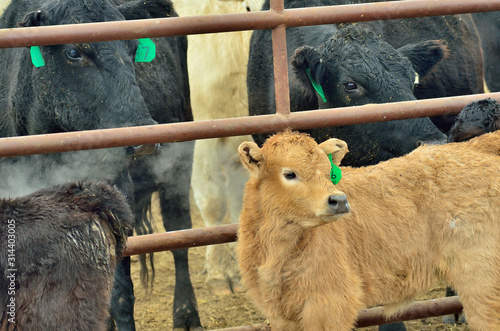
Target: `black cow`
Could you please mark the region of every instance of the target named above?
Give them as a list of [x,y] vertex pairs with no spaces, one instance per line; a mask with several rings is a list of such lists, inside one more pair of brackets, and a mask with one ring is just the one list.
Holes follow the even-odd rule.
[[5,331],[22,330],[105,330],[112,287],[114,268],[121,258],[126,242],[126,233],[130,231],[129,225],[133,220],[132,213],[124,196],[115,188],[104,182],[86,182],[70,183],[40,190],[23,197],[8,199],[0,199],[0,272],[2,279],[0,283],[0,329]]
[[[0,53],[0,137],[10,136],[187,121],[192,120],[186,59],[187,37],[178,37],[153,39],[156,45],[156,58],[150,63],[133,63],[139,41],[135,40],[48,46],[39,47],[46,66],[36,67],[31,63],[30,48],[4,49]],[[134,147],[74,152],[50,155],[40,155],[18,158],[0,163],[0,173],[10,179],[7,183],[0,183],[0,195],[11,196],[27,188],[32,190],[51,184],[78,179],[99,178],[116,184],[134,206],[135,214],[141,216],[152,190],[159,189],[164,218],[167,231],[191,227],[189,211],[189,189],[193,148],[192,142],[174,144],[165,144],[157,155],[130,162],[136,155],[155,148]],[[5,11],[1,19],[1,27],[32,26],[37,26],[176,16],[169,0],[126,1],[117,5],[107,0],[52,0],[26,1],[14,0]],[[201,329],[193,288],[190,280],[186,249],[173,252],[176,265],[176,286],[174,304],[174,327],[184,329]],[[112,301],[111,313],[119,330],[136,330],[133,315],[134,294],[130,274],[130,260],[127,256],[117,268]],[[138,216],[135,224],[137,233],[144,233],[144,222]],[[27,178],[20,186],[14,173]]]
[[[291,28],[287,29],[287,47],[290,60],[289,70],[291,107],[294,111],[400,101],[482,92],[482,61],[477,32],[469,15],[368,22],[345,26],[328,25]],[[351,151],[344,161],[346,165],[368,165],[407,153],[416,147],[419,141],[446,140],[427,118],[311,130],[311,134],[319,141],[335,136],[348,142]],[[274,80],[272,66],[271,33],[267,29],[253,32],[251,43],[248,68],[248,80],[249,110],[251,115],[275,113]],[[285,1],[285,8],[311,6],[345,4],[350,1]],[[438,117],[435,122],[445,133],[451,125],[450,119]],[[322,87],[326,102],[322,99],[311,83]],[[261,144],[265,136],[253,136]],[[269,9],[269,1],[265,2],[263,9]],[[415,80],[415,72],[420,76]]]
[[484,71],[485,81],[488,87],[491,92],[496,92],[500,91],[500,31],[500,12],[497,11],[493,12],[476,13],[472,14],[473,19],[478,31],[481,41],[484,59]]

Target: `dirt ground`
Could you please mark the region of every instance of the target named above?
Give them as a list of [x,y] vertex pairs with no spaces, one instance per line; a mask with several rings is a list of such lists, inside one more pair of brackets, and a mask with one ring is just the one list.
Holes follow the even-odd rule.
[[[244,293],[235,294],[230,296],[218,296],[211,294],[204,283],[205,277],[203,270],[205,247],[198,247],[189,249],[189,258],[191,277],[197,299],[200,316],[202,324],[206,330],[211,330],[246,325],[263,323],[266,319],[261,314],[246,297]],[[155,254],[156,277],[152,294],[148,295],[140,284],[139,277],[140,266],[137,257],[132,257],[132,278],[134,282],[136,299],[135,310],[136,326],[139,331],[156,331],[172,329],[172,315],[174,284],[174,271],[173,258],[171,252],[160,252]],[[440,317],[405,322],[409,331],[469,331],[468,327],[464,325],[456,325],[442,324]],[[438,286],[425,295],[420,300],[444,297],[444,287]],[[198,211],[192,210],[193,227],[196,228],[204,226]],[[376,331],[377,327],[357,328],[360,331]],[[161,223],[156,216],[157,231],[164,231]],[[159,215],[155,211],[154,215]]]

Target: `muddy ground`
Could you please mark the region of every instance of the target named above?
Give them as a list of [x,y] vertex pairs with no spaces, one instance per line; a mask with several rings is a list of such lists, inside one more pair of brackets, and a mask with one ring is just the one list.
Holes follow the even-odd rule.
[[[263,316],[246,297],[244,293],[235,294],[230,296],[218,296],[211,294],[204,283],[205,277],[203,270],[205,247],[189,249],[189,259],[191,276],[198,304],[201,321],[206,330],[211,330],[237,326],[262,323],[266,320]],[[174,275],[173,258],[171,252],[161,252],[155,254],[156,277],[152,294],[148,295],[140,284],[139,277],[140,268],[137,257],[132,257],[132,276],[135,286],[136,303],[135,308],[136,324],[138,331],[172,330],[172,313],[174,286]],[[405,322],[409,331],[466,331],[470,330],[464,325],[441,324],[442,317],[439,317]],[[419,300],[444,297],[444,286],[437,286]],[[203,227],[203,223],[197,210],[192,210],[193,227]],[[376,327],[356,329],[360,331],[377,331]],[[161,222],[156,222],[158,231],[164,231]]]

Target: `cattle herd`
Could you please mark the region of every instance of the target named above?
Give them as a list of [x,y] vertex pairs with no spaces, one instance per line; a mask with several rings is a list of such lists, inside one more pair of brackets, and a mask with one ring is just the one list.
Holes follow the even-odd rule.
[[[268,319],[273,330],[352,330],[359,309],[383,304],[386,316],[395,315],[439,280],[460,297],[470,330],[500,330],[500,103],[486,96],[452,115],[295,131],[177,143],[134,146],[0,159],[0,330],[135,330],[133,285],[130,275],[130,257],[121,257],[128,236],[153,232],[148,216],[154,192],[158,192],[165,231],[191,228],[190,190],[207,226],[240,221],[238,244],[207,248],[206,282],[213,292],[222,295],[244,290]],[[151,39],[157,48],[152,62],[137,62],[141,45],[135,40],[0,49],[0,137],[8,137],[270,114],[276,110],[270,29]],[[500,91],[499,58],[500,17],[496,12],[287,28],[291,111],[300,111],[463,95]],[[0,29],[244,12],[270,9],[270,0],[0,0]],[[176,261],[173,330],[203,330],[190,277],[187,249],[171,251]],[[368,0],[285,0],[285,9],[375,2]],[[155,275],[152,256],[140,256],[143,286],[152,286]],[[380,326],[380,330],[407,330],[403,323]],[[332,168],[341,179],[337,184],[331,181]]]

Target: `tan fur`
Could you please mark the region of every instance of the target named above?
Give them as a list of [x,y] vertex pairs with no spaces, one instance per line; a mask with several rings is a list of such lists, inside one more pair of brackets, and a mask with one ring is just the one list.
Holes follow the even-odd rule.
[[[261,149],[251,143],[243,143],[238,151],[251,176],[245,190],[244,205],[240,219],[238,254],[243,283],[249,295],[270,321],[273,330],[352,330],[358,311],[365,307],[384,304],[387,316],[395,313],[440,280],[454,287],[460,296],[471,330],[500,330],[500,130],[465,142],[420,147],[406,156],[359,169],[343,167],[343,178],[335,187],[325,179],[329,170],[328,159],[309,152],[318,146],[310,137],[289,132],[272,136]],[[319,227],[306,227],[317,212],[319,192],[339,190],[345,193],[351,206],[351,213]],[[294,185],[283,185],[282,168],[295,169],[301,182]]]
[[[194,119],[199,120],[248,116],[246,77],[250,37],[252,30],[226,33],[193,35],[188,35],[188,68],[190,83],[191,101]],[[192,181],[192,187],[194,198],[206,226],[221,225],[226,217],[233,223],[238,222],[244,186],[249,177],[235,152],[240,143],[253,138],[250,136],[233,137],[199,140],[195,144]],[[215,293],[226,294],[240,289],[237,264],[234,254],[233,244],[207,246],[205,268],[207,272],[206,282]],[[180,16],[196,16],[247,12],[247,6],[252,10],[259,10],[264,0],[173,0],[174,6]]]

